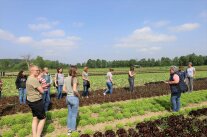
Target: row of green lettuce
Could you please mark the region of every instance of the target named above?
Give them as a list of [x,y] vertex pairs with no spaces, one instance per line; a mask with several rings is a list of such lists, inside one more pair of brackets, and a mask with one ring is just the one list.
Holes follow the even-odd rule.
[[[125,118],[129,118],[133,116],[138,116],[143,115],[149,112],[157,112],[161,111],[170,110],[171,106],[170,101],[170,95],[161,96],[150,98],[146,98],[134,100],[124,101],[112,103],[107,103],[99,105],[95,105],[80,107],[79,112],[79,116],[77,121],[78,127],[83,127],[87,125],[95,125],[99,123],[107,122],[116,120],[120,120]],[[0,118],[0,129],[2,129],[3,133],[1,133],[3,137],[8,137],[14,135],[19,137],[23,137],[31,133],[31,126],[32,116],[30,112],[25,114],[18,114],[5,116]],[[44,133],[50,133],[55,130],[54,123],[57,120],[61,126],[66,126],[68,109],[62,109],[53,111],[47,113],[47,120],[46,125],[44,129]],[[182,94],[181,99],[181,104],[183,108],[191,103],[198,103],[202,102],[207,101],[207,90],[197,91],[192,93],[188,93]],[[117,127],[121,127],[118,124]]]

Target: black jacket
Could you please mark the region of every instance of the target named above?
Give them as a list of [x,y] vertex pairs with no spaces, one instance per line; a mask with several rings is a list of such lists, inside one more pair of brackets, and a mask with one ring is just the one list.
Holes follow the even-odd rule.
[[16,87],[17,89],[22,88],[26,88],[26,84],[27,76],[23,76],[25,77],[17,77],[16,82],[15,80]]

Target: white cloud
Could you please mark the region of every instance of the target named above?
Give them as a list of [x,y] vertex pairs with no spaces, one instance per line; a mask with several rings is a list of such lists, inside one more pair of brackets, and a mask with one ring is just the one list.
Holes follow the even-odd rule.
[[65,36],[65,34],[64,30],[59,29],[55,29],[57,30],[54,30],[46,32],[43,32],[40,34],[46,37],[61,37]]
[[42,39],[38,40],[34,40],[32,37],[28,36],[20,36],[18,37],[13,34],[2,29],[0,29],[0,39],[5,40],[11,42],[15,44],[23,45],[27,44],[38,48],[39,47],[46,46],[50,48],[55,48],[55,47],[59,48],[61,45],[61,47],[70,48],[77,47],[78,43],[80,40],[80,38],[78,37],[73,36],[69,36],[62,38],[56,39],[58,38]]
[[44,39],[40,41],[39,42],[40,45],[45,46],[58,46],[56,47],[64,46],[71,47],[75,47],[77,43],[80,39],[80,38],[73,36],[69,36],[69,37],[58,39]]
[[32,37],[26,36],[20,36],[22,37],[18,37],[16,38],[17,42],[17,43],[22,44],[32,44],[34,42]]
[[52,29],[52,28],[60,23],[59,21],[50,21],[52,22],[47,21],[47,19],[43,17],[39,17],[37,20],[39,21],[39,23],[33,24],[28,24],[29,29],[33,31],[42,31]]
[[84,23],[82,22],[73,22],[72,26],[73,24],[73,27],[80,28],[84,26]]
[[147,20],[146,20],[142,23],[145,25],[158,28],[163,27],[164,27],[170,24],[170,21],[166,20],[161,20],[154,22]]
[[142,27],[144,28],[137,29],[131,34],[130,35],[125,37],[125,38],[120,39],[118,43],[115,45],[116,47],[127,48],[132,48],[139,49],[141,51],[146,51],[150,50],[152,51],[159,50],[162,48],[160,47],[163,43],[167,42],[171,42],[176,40],[176,37],[172,35],[162,34],[154,33],[151,29],[150,27]]
[[153,24],[153,26],[158,27],[162,27],[167,26],[170,22],[171,21],[162,20],[160,21],[158,21]]
[[12,40],[10,41],[15,40],[15,36],[11,33],[0,28],[0,39],[5,40]]
[[180,32],[191,31],[199,28],[200,26],[200,24],[198,23],[186,23],[175,27],[171,27],[170,30],[174,32]]

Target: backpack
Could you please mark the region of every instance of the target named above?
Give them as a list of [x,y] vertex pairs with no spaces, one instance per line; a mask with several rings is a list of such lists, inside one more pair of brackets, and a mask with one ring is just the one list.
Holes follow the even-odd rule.
[[179,77],[179,82],[177,86],[177,87],[179,91],[184,93],[185,92],[187,91],[187,86],[185,82],[184,83],[185,78],[183,77],[181,73],[177,72],[179,73],[174,73],[177,74]]

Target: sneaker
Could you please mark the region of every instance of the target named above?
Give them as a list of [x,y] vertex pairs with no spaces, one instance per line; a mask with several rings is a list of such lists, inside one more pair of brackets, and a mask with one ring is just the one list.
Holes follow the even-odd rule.
[[104,97],[106,94],[107,93],[103,93]]
[[72,132],[69,128],[68,132],[68,136],[70,136]]

